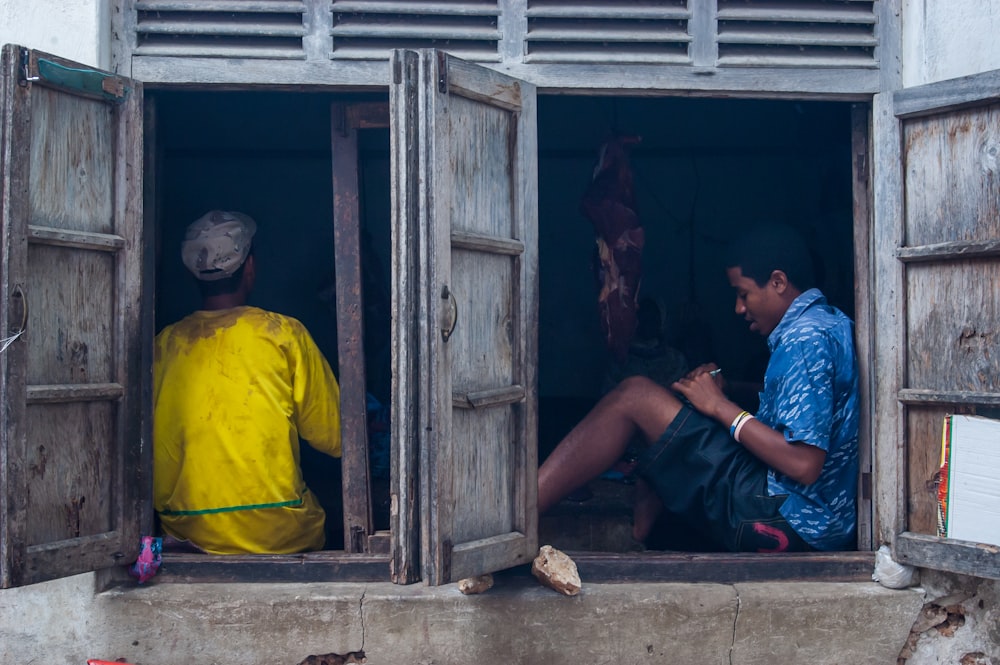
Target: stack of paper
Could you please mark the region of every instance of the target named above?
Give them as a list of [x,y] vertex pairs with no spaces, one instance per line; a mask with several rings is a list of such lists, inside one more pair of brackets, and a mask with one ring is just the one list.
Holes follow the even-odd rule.
[[938,495],[938,536],[1000,546],[1000,421],[976,416],[950,415],[945,418],[943,433],[940,481]]

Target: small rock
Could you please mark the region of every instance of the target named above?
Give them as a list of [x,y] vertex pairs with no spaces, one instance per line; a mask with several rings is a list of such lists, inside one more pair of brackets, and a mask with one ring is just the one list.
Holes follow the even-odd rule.
[[533,562],[532,573],[542,584],[565,595],[574,596],[580,592],[582,586],[576,564],[569,556],[549,545],[540,547],[539,553]]
[[461,593],[468,595],[473,594],[479,594],[488,590],[493,586],[494,582],[493,578],[491,574],[486,574],[475,577],[467,578],[463,579],[458,582],[458,587]]

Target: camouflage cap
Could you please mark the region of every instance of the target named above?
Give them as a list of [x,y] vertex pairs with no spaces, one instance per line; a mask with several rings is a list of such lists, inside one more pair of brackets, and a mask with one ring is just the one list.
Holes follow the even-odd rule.
[[207,213],[191,224],[187,229],[181,249],[183,263],[198,279],[206,281],[216,281],[233,275],[240,267],[248,255],[256,228],[254,220],[245,213],[215,210]]

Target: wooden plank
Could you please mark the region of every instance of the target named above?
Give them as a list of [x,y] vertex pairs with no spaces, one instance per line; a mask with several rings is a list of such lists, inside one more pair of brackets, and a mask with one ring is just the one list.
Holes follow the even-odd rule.
[[337,327],[342,443],[342,478],[344,521],[344,548],[348,553],[366,551],[368,534],[373,533],[366,405],[366,379],[364,345],[364,297],[362,293],[357,129],[345,124],[345,109],[336,104],[331,110],[333,120],[332,135],[334,236],[336,280]]
[[[906,478],[907,496],[907,531],[936,536],[937,524],[937,491],[940,462],[942,427],[944,417],[955,409],[932,405],[922,405],[920,408],[907,408],[907,474]],[[968,412],[969,408],[962,408],[961,412]]]
[[956,405],[985,406],[1000,406],[1000,394],[991,392],[955,391],[920,389],[910,388],[899,391],[898,399],[901,403],[914,405],[929,404]]
[[875,393],[872,369],[875,363],[875,334],[873,293],[875,289],[873,255],[871,141],[870,128],[872,108],[870,104],[855,104],[851,110],[851,155],[852,159],[853,227],[856,350],[862,406],[859,419],[859,469],[861,476],[859,483],[857,545],[860,550],[871,550],[874,537],[874,514],[871,490],[871,480],[874,452],[873,422],[875,415]]
[[495,16],[500,13],[498,7],[476,2],[423,2],[417,3],[402,1],[391,2],[381,0],[377,2],[370,0],[334,0],[331,8],[333,12],[346,13],[373,14],[386,14],[480,16]]
[[938,243],[929,245],[902,247],[897,249],[897,258],[907,263],[912,263],[922,261],[937,261],[970,258],[982,258],[1000,256],[1000,239],[989,239],[981,241],[959,241]]
[[604,44],[656,43],[686,43],[693,40],[682,25],[675,29],[667,29],[663,27],[645,26],[637,26],[633,27],[613,28],[598,26],[587,27],[581,26],[573,28],[563,27],[541,28],[532,29],[526,36],[526,43],[540,42],[592,42]]
[[89,383],[85,384],[59,385],[27,385],[27,404],[83,402],[104,401],[113,401],[121,399],[126,393],[122,383]]
[[756,3],[752,6],[742,7],[720,7],[718,11],[718,20],[723,21],[805,22],[812,23],[845,23],[871,25],[876,24],[876,17],[872,11],[864,7],[851,7],[845,4],[840,8],[819,9],[807,8],[788,3],[777,2],[773,3]]
[[[65,404],[31,404],[27,410],[27,427],[31,435],[27,445],[26,460],[31,478],[31,499],[27,507],[26,543],[29,547],[50,544],[114,531],[116,527],[111,518],[118,512],[113,502],[115,494],[112,482],[117,464],[107,442],[115,440],[117,425],[117,403],[105,401],[91,401]],[[80,441],[80,433],[86,433],[87,439]]]
[[142,527],[152,527],[152,378],[151,373],[153,316],[151,302],[154,253],[152,231],[146,232],[143,210],[144,178],[144,149],[143,84],[138,81],[130,81],[132,93],[125,102],[112,107],[115,118],[115,135],[113,143],[114,177],[114,231],[125,239],[125,247],[116,254],[115,313],[115,380],[128,388],[119,403],[116,436],[113,445],[113,481],[117,494],[113,512],[120,535],[119,549],[125,561],[133,561],[138,556],[142,536],[152,533]]
[[898,116],[906,118],[928,114],[937,115],[949,110],[964,108],[971,105],[989,104],[1000,100],[1000,70],[994,70],[924,85],[899,89],[892,95]]
[[905,532],[899,534],[893,545],[893,557],[896,561],[910,565],[993,579],[1000,579],[1000,547],[950,539],[943,539],[928,535]]
[[410,583],[420,578],[420,546],[419,462],[418,443],[421,437],[418,411],[424,386],[420,371],[420,355],[417,348],[421,335],[419,272],[419,255],[421,240],[419,189],[419,129],[417,115],[418,89],[418,57],[414,51],[398,51],[393,54],[392,68],[394,76],[390,91],[391,124],[390,129],[392,247],[391,270],[394,317],[391,333],[392,361],[391,438],[392,442],[391,471],[392,481],[390,519],[393,538],[391,580],[397,583]]
[[525,533],[513,532],[465,542],[452,549],[448,569],[448,577],[454,581],[482,574],[482,570],[495,571],[530,562],[537,552],[527,552],[524,546]]
[[32,86],[32,137],[31,170],[33,183],[45,183],[31,188],[31,225],[113,235],[113,168],[105,152],[96,148],[110,143],[114,136],[113,117],[103,101],[84,99],[40,86]]
[[675,7],[666,6],[660,7],[650,6],[640,3],[620,1],[603,5],[596,4],[589,6],[578,4],[529,6],[523,11],[528,18],[594,19],[623,20],[685,20],[691,17],[697,10],[679,6]]
[[633,554],[613,554],[569,551],[585,583],[670,582],[733,584],[751,582],[803,581],[818,582],[871,582],[871,575],[874,568],[874,553],[869,551],[828,553],[738,554],[646,552]]
[[[30,100],[27,88],[18,83],[21,49],[14,44],[2,47],[0,85],[4,86],[0,96],[0,247],[0,329],[7,337],[23,329],[27,306],[23,296],[27,270],[27,254],[21,249],[30,213],[28,192],[30,157]],[[25,465],[27,433],[25,394],[27,340],[21,337],[0,354],[0,401],[4,406],[0,423],[0,510],[0,589],[25,583],[25,565],[29,471]]]
[[689,47],[689,53],[692,65],[699,70],[710,71],[716,65],[718,57],[718,25],[715,7],[708,3],[694,3],[690,20],[688,22],[688,29],[693,38],[692,42]]
[[904,168],[906,192],[905,204],[907,245],[917,246],[956,242],[993,242],[1000,236],[1000,141],[1000,102],[989,105],[950,111],[937,115],[906,119],[904,123]]
[[896,251],[903,243],[903,220],[901,153],[901,128],[892,106],[892,97],[886,93],[873,97],[873,171],[878,174],[873,183],[874,217],[872,235],[872,248],[875,290],[874,301],[875,355],[872,370],[875,406],[873,425],[875,455],[873,459],[877,539],[874,545],[892,542],[895,535],[904,529],[906,524],[905,485],[906,471],[903,409],[897,400],[900,390],[903,386],[906,348],[903,266],[895,257]]
[[[838,49],[812,50],[804,48],[790,47],[782,53],[773,47],[765,47],[769,50],[757,50],[751,53],[737,53],[720,47],[719,66],[759,67],[775,67],[779,66],[808,68],[824,66],[848,69],[855,67],[876,69],[879,65],[870,54],[862,51],[852,52]],[[775,55],[769,55],[771,50],[775,51]]]
[[124,237],[114,234],[93,233],[80,231],[75,231],[28,225],[28,241],[33,243],[100,251],[116,251],[124,247],[125,243]]
[[453,393],[452,405],[457,408],[487,408],[501,406],[506,406],[524,401],[526,392],[521,385],[510,386],[467,393]]
[[168,552],[164,554],[161,568],[156,578],[157,583],[197,583],[212,582],[251,583],[256,584],[264,582],[279,583],[385,582],[390,576],[390,559],[384,555],[349,554],[325,551],[291,555],[216,555]]
[[216,12],[239,13],[304,13],[305,3],[301,0],[137,0],[134,4],[136,11],[163,12]]
[[300,37],[307,33],[303,25],[292,25],[279,20],[268,21],[263,18],[254,23],[244,22],[237,23],[221,20],[215,21],[199,20],[195,21],[172,18],[162,18],[158,19],[142,19],[136,28],[140,34],[193,35],[256,37]]
[[[297,46],[284,46],[273,44],[266,46],[247,46],[236,44],[217,46],[211,40],[198,44],[138,45],[133,52],[138,56],[164,57],[178,62],[182,59],[191,60],[201,57],[212,58],[252,58],[266,60],[274,59],[279,60],[302,60],[304,56],[301,49]],[[216,60],[216,63],[225,61]]]
[[[879,89],[882,70],[865,67],[829,68],[755,67],[751,69],[692,68],[686,55],[664,65],[665,56],[652,63],[631,64],[628,76],[621,76],[621,64],[594,62],[592,58],[587,64],[532,62],[530,56],[490,66],[498,67],[546,92],[571,92],[588,95],[622,93],[644,96],[660,96],[664,90],[672,90],[681,95],[703,94],[733,97],[817,99],[847,101],[867,101]],[[362,87],[389,85],[389,68],[386,60],[372,60],[372,50],[356,52],[356,57],[369,60],[345,61],[327,51],[321,61],[311,57],[308,65],[287,58],[302,58],[285,50],[274,53],[277,60],[254,58],[237,67],[227,66],[226,61],[206,56],[203,52],[187,50],[178,54],[190,57],[170,57],[137,51],[131,66],[132,75],[150,84],[184,84],[190,86],[226,84],[231,85],[280,84],[287,87],[308,85]],[[253,56],[244,49],[232,57]],[[483,54],[465,55],[471,59],[488,58]]]
[[448,64],[441,67],[441,75],[449,93],[464,96],[471,100],[488,104],[511,111],[518,111],[522,102],[520,85],[505,85],[506,77],[484,67],[470,64],[456,58],[448,60]]
[[496,41],[502,36],[497,29],[491,26],[468,25],[458,26],[443,25],[437,26],[425,23],[417,25],[409,24],[372,24],[340,24],[333,26],[331,33],[335,39],[339,37],[360,37],[383,40],[390,39],[452,40],[463,41]]
[[357,129],[388,128],[390,124],[390,114],[388,104],[381,102],[361,103],[345,105],[345,117],[347,125]]
[[[73,248],[28,244],[28,282],[31,288],[25,292],[28,305],[28,383],[35,384],[107,383],[115,381],[114,349],[116,312],[115,295],[116,255],[111,253],[86,251]],[[35,189],[44,189],[45,183],[36,181]]]
[[1000,393],[1000,357],[994,352],[1000,340],[1000,307],[996,295],[996,284],[1000,282],[1000,262],[993,260],[965,260],[941,264],[919,263],[907,265],[906,280],[908,349],[906,367],[908,389],[980,394]]
[[736,44],[784,45],[808,46],[871,47],[877,46],[877,39],[869,32],[859,32],[831,29],[811,29],[793,32],[782,28],[770,28],[764,29],[754,26],[727,27],[719,32],[718,39],[719,43]]

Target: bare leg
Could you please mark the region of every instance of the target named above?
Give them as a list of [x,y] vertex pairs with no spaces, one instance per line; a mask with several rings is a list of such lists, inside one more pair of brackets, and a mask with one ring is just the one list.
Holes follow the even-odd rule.
[[638,479],[636,483],[635,502],[633,516],[633,539],[642,543],[647,538],[663,508],[663,503],[659,497],[644,480]]
[[593,479],[609,468],[622,456],[635,433],[640,431],[648,441],[653,441],[661,435],[680,410],[681,406],[674,394],[645,377],[630,377],[605,396],[559,444],[539,469],[538,509],[540,514],[544,513],[569,493]]

